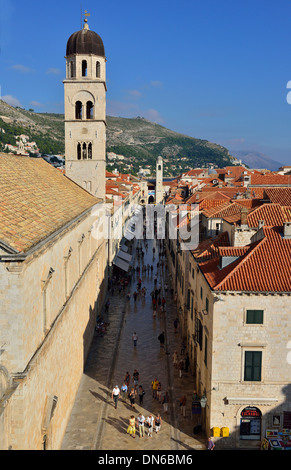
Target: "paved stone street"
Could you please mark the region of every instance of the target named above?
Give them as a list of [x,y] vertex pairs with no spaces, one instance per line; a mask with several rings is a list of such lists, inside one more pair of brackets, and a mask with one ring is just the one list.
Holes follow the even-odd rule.
[[[157,265],[159,258],[157,241],[149,239],[147,252],[142,241],[138,241],[138,246],[142,246],[145,253],[144,264],[153,264],[154,270],[141,275],[142,287],[146,287],[145,298],[140,293],[135,303],[133,294],[137,287],[138,276],[136,272],[128,289],[119,293],[116,287],[113,295],[108,292],[110,303],[109,312],[106,317],[110,323],[106,334],[102,337],[95,335],[75,402],[62,444],[62,450],[194,450],[204,450],[206,446],[206,438],[201,434],[193,434],[193,428],[200,416],[191,416],[191,398],[194,387],[194,378],[191,373],[183,371],[181,379],[178,370],[172,366],[172,355],[176,349],[181,354],[181,335],[174,332],[174,320],[177,316],[176,305],[169,291],[165,294],[166,302],[166,313],[159,312],[153,317],[151,293],[154,287],[154,277],[158,275],[157,285],[160,281],[163,293],[166,282],[170,286],[170,280],[165,269]],[[120,399],[116,410],[111,395],[114,385],[122,386],[127,370],[131,376],[130,389],[133,385],[132,375],[135,368],[139,373],[139,382],[146,391],[142,407],[136,398],[135,411],[131,408],[129,400],[124,401]],[[140,438],[137,430],[135,438],[126,433],[130,415],[137,416],[140,411],[147,417],[151,413],[155,415],[160,412],[162,419],[161,430],[151,438],[147,436]],[[151,382],[155,377],[162,383],[162,392],[168,391],[170,399],[168,413],[164,412],[162,404],[152,396]],[[186,417],[181,415],[179,403],[183,394],[187,396]],[[165,334],[165,346],[161,349],[158,337],[163,330]],[[135,330],[138,336],[137,347],[133,346],[132,335]],[[135,268],[138,264],[135,246],[133,251]],[[130,300],[125,296],[130,289]],[[155,255],[153,255],[153,246],[155,246]]]

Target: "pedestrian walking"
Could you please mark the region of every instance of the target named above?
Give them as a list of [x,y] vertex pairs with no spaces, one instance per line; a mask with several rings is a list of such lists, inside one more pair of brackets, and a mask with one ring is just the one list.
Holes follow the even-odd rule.
[[133,387],[129,393],[129,397],[130,403],[132,408],[135,409],[135,400],[137,392],[136,391]]
[[153,398],[157,398],[157,390],[159,382],[156,378],[152,381],[152,390]]
[[138,385],[139,379],[139,372],[135,369],[133,373],[133,374],[134,387],[135,391]]
[[124,381],[127,386],[128,387],[129,387],[130,381],[130,375],[128,371],[127,370]]
[[134,416],[132,415],[129,419],[129,424],[127,430],[127,432],[130,436],[131,434],[133,438],[135,438],[136,426],[136,421]]
[[160,343],[160,347],[163,348],[164,348],[164,344],[165,338],[164,330],[158,337],[158,339]]
[[120,390],[117,384],[113,389],[112,392],[112,398],[114,402],[115,408],[116,410],[117,406],[118,400],[120,397]]
[[185,340],[183,340],[181,344],[181,354],[184,355],[185,353],[186,347]]
[[176,350],[175,350],[172,357],[173,365],[176,369],[177,366],[178,360],[178,354]]
[[168,412],[168,410],[169,396],[167,391],[166,391],[164,396],[163,397],[162,402],[165,414],[166,413]]
[[161,382],[159,382],[157,389],[157,398],[161,403],[161,399],[162,387]]
[[151,437],[152,437],[153,428],[154,422],[154,418],[151,413],[148,417],[147,416],[146,422],[148,429],[148,436]]
[[185,395],[183,395],[180,400],[180,407],[181,415],[186,416],[186,402],[187,400]]
[[105,313],[108,313],[109,312],[110,300],[108,299],[105,304]]
[[134,346],[135,347],[137,346],[138,336],[135,331],[132,336],[132,338]]
[[128,392],[128,387],[126,383],[124,382],[122,386],[121,387],[121,395],[124,401],[126,401],[126,399]]
[[181,358],[179,362],[178,369],[179,367],[179,377],[182,378],[182,372],[184,368],[184,360]]
[[208,450],[214,450],[215,445],[211,438],[209,436],[208,441],[207,451]]
[[145,392],[141,384],[139,387],[138,395],[139,397],[139,404],[142,405],[143,403],[143,398],[145,394]]
[[144,430],[145,418],[142,413],[139,413],[138,418],[137,416],[137,421],[139,433],[139,437],[141,438],[144,437]]
[[155,419],[155,431],[156,433],[160,430],[161,426],[162,419],[161,418],[160,414],[158,414]]

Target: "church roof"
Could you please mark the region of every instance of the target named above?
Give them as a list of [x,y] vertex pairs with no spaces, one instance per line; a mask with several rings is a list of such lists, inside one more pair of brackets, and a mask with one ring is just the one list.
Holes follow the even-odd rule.
[[15,252],[24,253],[54,233],[101,201],[83,189],[41,158],[36,159],[27,157],[0,153],[0,243],[7,245]]

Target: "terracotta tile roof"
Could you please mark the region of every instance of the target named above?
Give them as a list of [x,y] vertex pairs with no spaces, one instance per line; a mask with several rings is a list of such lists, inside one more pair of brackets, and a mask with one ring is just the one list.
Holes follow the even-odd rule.
[[284,206],[291,206],[291,187],[286,187],[284,188],[280,187],[276,187],[274,188],[266,188],[264,191],[264,199],[268,199],[271,202],[280,204]]
[[229,203],[227,202],[217,207],[210,209],[202,211],[204,215],[209,218],[223,218],[231,216],[237,214],[241,214],[242,206],[239,204],[231,202]]
[[279,204],[266,203],[259,207],[255,209],[250,213],[248,214],[247,218],[247,222],[249,227],[258,227],[259,221],[264,221],[264,226],[282,226],[284,222],[291,220],[288,216],[288,208],[284,208]]
[[18,252],[24,252],[49,236],[94,205],[100,201],[65,176],[51,165],[42,159],[33,159],[28,157],[0,154],[0,240]]
[[224,246],[228,247],[230,244],[228,232],[222,232],[216,237],[208,239],[201,241],[196,249],[191,251],[195,259],[200,261],[205,260],[211,259],[218,256],[220,247]]
[[271,173],[269,173],[264,175],[258,174],[252,174],[250,178],[251,178],[250,183],[252,185],[262,185],[266,186],[271,185],[287,185],[291,184],[291,176],[286,175],[282,175]]
[[282,227],[263,227],[264,238],[250,245],[248,250],[237,259],[224,268],[220,269],[219,264],[219,257],[199,264],[200,268],[209,284],[212,290],[219,291],[269,292],[291,292],[291,239],[283,238],[282,233]]

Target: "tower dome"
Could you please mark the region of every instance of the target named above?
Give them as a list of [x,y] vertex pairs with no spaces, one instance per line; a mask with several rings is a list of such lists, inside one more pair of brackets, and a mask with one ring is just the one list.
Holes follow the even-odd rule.
[[83,29],[72,34],[69,39],[67,43],[66,52],[67,57],[71,55],[78,54],[93,54],[101,57],[105,57],[105,51],[102,39],[96,32],[90,30],[86,21]]

